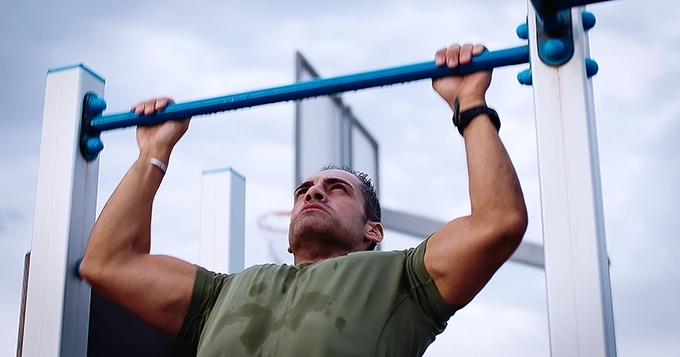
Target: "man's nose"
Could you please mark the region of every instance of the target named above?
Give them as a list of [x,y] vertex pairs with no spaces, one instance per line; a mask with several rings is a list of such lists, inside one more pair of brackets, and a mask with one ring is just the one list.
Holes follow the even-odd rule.
[[320,201],[324,201],[325,199],[325,193],[323,190],[323,188],[318,185],[312,185],[307,191],[305,196],[305,200],[308,201],[316,200]]

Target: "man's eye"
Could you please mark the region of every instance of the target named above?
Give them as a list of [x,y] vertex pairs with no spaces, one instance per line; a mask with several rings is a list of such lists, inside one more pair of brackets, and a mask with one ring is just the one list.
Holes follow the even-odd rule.
[[294,194],[296,197],[302,195],[303,195],[307,192],[307,188],[300,188],[296,190]]
[[332,186],[332,189],[340,189],[346,192],[347,191],[345,187],[343,185],[339,184],[336,184]]

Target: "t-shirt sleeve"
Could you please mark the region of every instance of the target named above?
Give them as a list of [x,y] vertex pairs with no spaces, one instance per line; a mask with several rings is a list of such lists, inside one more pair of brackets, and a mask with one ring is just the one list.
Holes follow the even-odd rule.
[[206,321],[209,316],[218,297],[225,283],[230,279],[232,275],[220,274],[208,270],[199,266],[197,269],[196,277],[189,307],[185,315],[183,323],[175,338],[186,341],[195,346],[198,345],[199,340]]
[[463,307],[449,304],[443,298],[436,287],[433,280],[427,271],[424,262],[427,239],[416,247],[406,251],[406,277],[414,290],[415,296],[423,309],[433,318],[440,322],[445,322],[458,310]]

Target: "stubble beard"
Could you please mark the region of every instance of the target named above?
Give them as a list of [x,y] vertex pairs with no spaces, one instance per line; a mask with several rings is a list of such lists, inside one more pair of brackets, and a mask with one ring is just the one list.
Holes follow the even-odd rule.
[[291,221],[289,228],[289,243],[294,252],[299,251],[302,247],[305,251],[314,252],[322,255],[336,251],[347,252],[356,251],[363,235],[363,227],[356,223],[349,225],[336,217],[323,218],[315,217],[298,217],[293,221]]

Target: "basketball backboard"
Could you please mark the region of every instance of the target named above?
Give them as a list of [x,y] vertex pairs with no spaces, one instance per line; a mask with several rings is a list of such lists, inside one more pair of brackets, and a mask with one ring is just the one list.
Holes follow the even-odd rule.
[[[349,107],[344,104],[340,96],[327,96],[296,102],[295,149],[296,153],[295,172],[295,185],[299,184],[308,176],[314,173],[327,164],[345,165],[359,171],[365,172],[371,177],[376,188],[379,189],[379,180],[378,143],[354,115]],[[305,81],[320,77],[305,58],[297,51],[296,56],[296,81]]]

